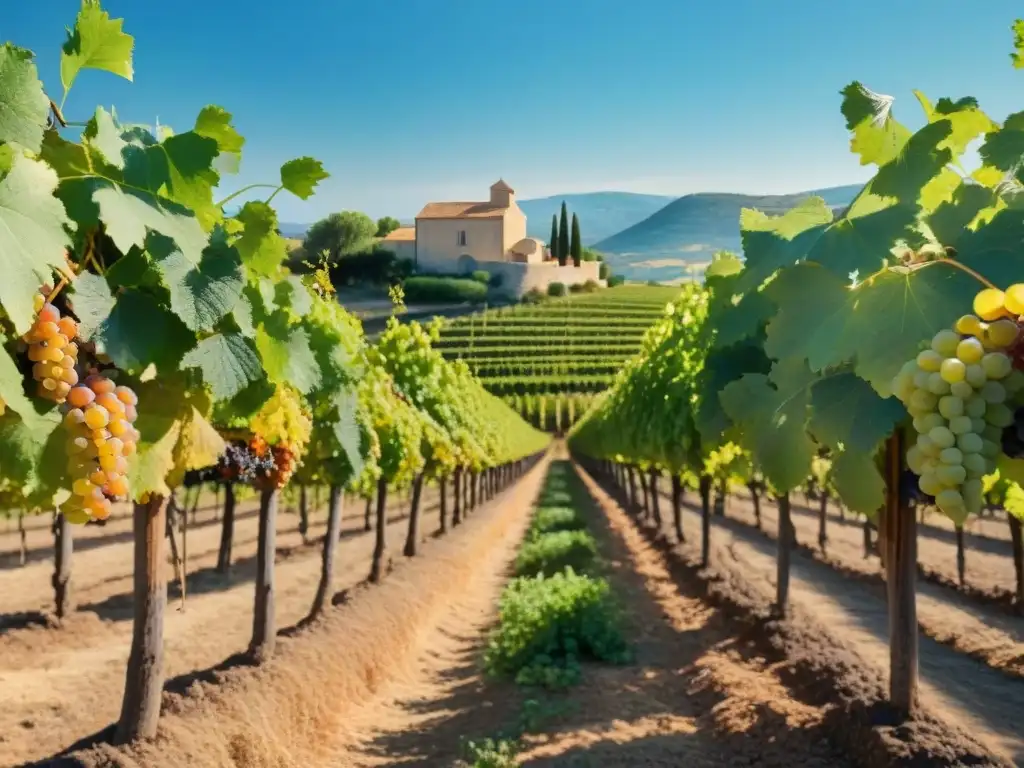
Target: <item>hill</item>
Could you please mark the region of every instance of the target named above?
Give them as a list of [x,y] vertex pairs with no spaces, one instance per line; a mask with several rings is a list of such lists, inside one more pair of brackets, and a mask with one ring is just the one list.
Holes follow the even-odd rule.
[[675,197],[610,191],[562,195],[517,201],[520,208],[527,216],[528,236],[539,238],[546,242],[550,235],[552,215],[560,212],[562,200],[566,202],[570,215],[575,212],[580,218],[583,243],[589,245],[613,235],[642,221],[672,201]]
[[597,250],[604,252],[613,272],[632,280],[677,280],[687,275],[687,266],[698,271],[714,252],[722,249],[739,251],[741,247],[738,224],[741,208],[753,208],[776,215],[786,211],[809,196],[820,196],[832,207],[841,207],[849,204],[863,185],[846,185],[786,195],[751,195],[724,193],[698,193],[684,196],[670,203],[640,222],[595,244]]

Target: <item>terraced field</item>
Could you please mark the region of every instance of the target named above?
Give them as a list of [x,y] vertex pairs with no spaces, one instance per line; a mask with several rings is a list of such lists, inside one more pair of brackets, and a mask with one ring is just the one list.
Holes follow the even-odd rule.
[[490,392],[499,395],[535,425],[558,432],[575,422],[595,395],[608,388],[624,362],[638,352],[645,332],[663,312],[666,304],[678,296],[678,288],[665,286],[625,285],[590,294],[577,294],[536,305],[520,305],[489,310],[454,319],[445,324],[439,346],[447,359],[464,359]]

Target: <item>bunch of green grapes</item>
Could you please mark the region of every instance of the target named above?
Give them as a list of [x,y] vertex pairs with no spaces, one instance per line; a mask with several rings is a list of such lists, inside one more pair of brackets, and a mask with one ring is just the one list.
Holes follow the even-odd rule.
[[140,435],[133,425],[137,417],[137,396],[130,388],[116,385],[111,379],[93,374],[68,392],[64,424],[70,434],[67,446],[69,457],[68,470],[72,479],[72,498],[60,509],[71,523],[84,523],[90,518],[105,520],[110,514],[112,501],[126,498],[130,494],[127,476],[129,458],[135,454]]
[[982,478],[995,470],[1002,443],[1003,430],[1014,423],[1013,399],[1024,391],[1024,373],[1016,368],[1009,352],[1017,347],[1021,336],[1018,318],[1024,310],[1024,285],[1014,286],[1007,292],[987,288],[976,295],[973,305],[974,313],[961,317],[952,328],[936,332],[928,348],[906,363],[892,383],[895,395],[908,407],[917,435],[916,442],[907,450],[907,465],[918,477],[918,487],[925,496],[933,497],[938,508],[956,521],[981,511],[983,496]]
[[36,294],[35,299],[36,318],[32,326],[22,339],[28,344],[27,356],[33,364],[32,373],[34,379],[38,384],[38,396],[60,404],[64,403],[71,388],[78,384],[79,378],[75,367],[78,360],[78,346],[75,341],[78,331],[77,323],[70,317],[62,317],[58,308],[47,302],[42,294]]

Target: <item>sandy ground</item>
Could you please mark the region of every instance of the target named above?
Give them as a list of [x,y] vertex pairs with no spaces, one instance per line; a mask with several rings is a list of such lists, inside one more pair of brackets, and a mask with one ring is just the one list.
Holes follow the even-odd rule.
[[[919,582],[918,591],[919,622],[922,627],[919,652],[922,704],[931,712],[961,726],[995,752],[1017,762],[1024,761],[1024,734],[1019,716],[1024,709],[1024,682],[929,636],[934,633],[959,636],[963,642],[999,646],[998,655],[1020,653],[1021,634],[1016,620],[984,608],[946,588]],[[887,677],[889,659],[887,606],[882,585],[849,576],[806,553],[792,552],[790,601],[818,619],[838,640]],[[735,569],[768,594],[775,594],[775,542],[743,520],[753,520],[748,499],[731,497],[725,517],[713,516],[712,543],[731,555]],[[684,530],[689,538],[686,548],[698,545],[700,525],[699,498],[689,493],[684,510]],[[810,543],[807,514],[794,515],[799,541]],[[661,503],[665,536],[673,539],[670,503]],[[766,530],[777,526],[774,507],[761,505]],[[840,547],[835,539],[829,549]]]
[[[26,567],[0,569],[0,621],[8,625],[0,630],[0,765],[7,766],[53,754],[109,725],[118,716],[131,635],[131,553],[130,522],[124,518],[102,528],[80,528],[73,568],[73,591],[79,609],[58,629],[44,623],[51,604],[52,538],[47,529],[37,530],[29,541],[33,559]],[[168,690],[184,688],[194,676],[218,667],[229,657],[247,648],[251,629],[258,524],[252,502],[241,507],[236,521],[233,569],[226,577],[214,572],[221,527],[213,520],[212,495],[211,504],[188,535],[189,570],[185,610],[180,612],[172,566],[168,562],[169,602],[165,620],[165,667]],[[284,629],[305,617],[318,584],[324,509],[311,518],[310,544],[304,545],[297,531],[298,515],[281,513],[278,519],[277,560],[277,624]],[[343,590],[365,578],[374,541],[363,532],[363,504],[351,502],[343,512],[343,537],[338,550],[336,587]],[[388,535],[392,554],[400,554],[405,535],[407,507],[404,497],[391,500]],[[436,492],[425,493],[422,532],[428,536],[437,526]]]

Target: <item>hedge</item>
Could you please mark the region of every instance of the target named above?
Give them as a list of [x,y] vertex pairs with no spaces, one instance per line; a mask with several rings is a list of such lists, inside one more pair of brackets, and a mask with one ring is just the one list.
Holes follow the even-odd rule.
[[405,299],[410,302],[436,303],[455,302],[481,303],[485,301],[487,293],[487,286],[473,279],[425,276],[416,276],[406,279],[404,285]]

